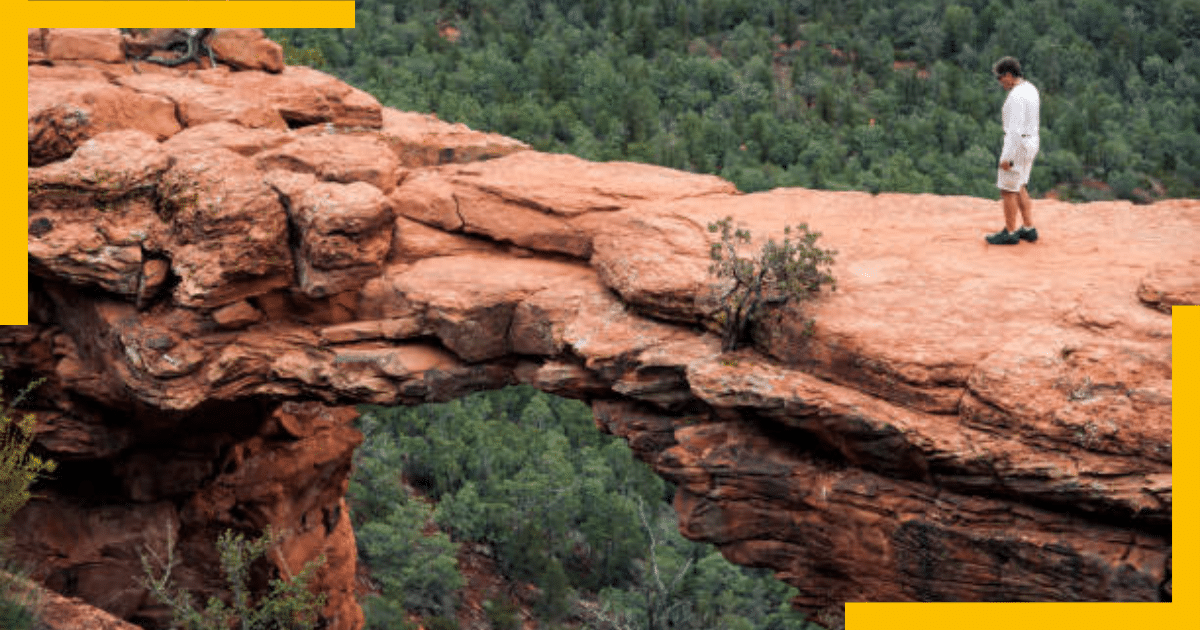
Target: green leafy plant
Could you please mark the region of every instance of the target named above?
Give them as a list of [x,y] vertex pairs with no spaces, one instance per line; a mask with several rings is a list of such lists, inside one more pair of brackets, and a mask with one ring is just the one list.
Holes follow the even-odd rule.
[[0,580],[0,627],[12,630],[28,630],[34,627],[35,619],[30,603],[26,601],[27,595],[19,590],[19,586],[15,583],[15,579],[10,576],[2,576]]
[[[171,608],[176,624],[186,630],[227,630],[235,627],[241,630],[311,630],[316,627],[318,610],[325,604],[325,595],[316,596],[310,591],[308,585],[324,558],[307,563],[300,573],[287,579],[272,579],[268,591],[252,605],[248,573],[253,562],[275,547],[278,541],[268,528],[258,540],[249,540],[242,534],[227,530],[220,535],[217,541],[221,567],[232,595],[232,605],[212,596],[204,609],[195,608],[192,594],[170,587],[170,575],[179,562],[174,556],[174,542],[168,528],[165,552],[159,553],[149,548],[140,556],[145,577],[143,583],[157,599]],[[156,576],[156,570],[151,564],[157,564],[161,575]]]
[[[474,394],[448,403],[390,408],[363,406],[358,425],[367,439],[357,452],[349,499],[362,565],[369,568],[374,593],[362,601],[367,630],[414,630],[416,617],[430,630],[435,616],[450,618],[458,612],[456,591],[466,584],[455,561],[460,546],[490,556],[498,574],[515,583],[537,587],[522,598],[529,611],[518,609],[507,593],[494,591],[482,608],[492,629],[503,630],[534,621],[547,630],[577,626],[597,630],[645,630],[650,627],[680,630],[801,630],[804,617],[789,607],[797,591],[774,578],[769,570],[751,574],[727,562],[715,548],[688,541],[679,531],[677,516],[668,503],[675,492],[631,451],[623,439],[598,433],[591,409],[579,401],[560,399],[524,386]],[[431,500],[438,500],[432,514],[440,533],[430,527]]]
[[[0,628],[7,630],[32,630],[39,626],[37,612],[42,606],[39,589],[26,576],[26,571],[9,559],[3,557],[0,561]],[[1,551],[7,556],[7,541],[3,541],[6,548]]]
[[281,46],[284,58],[285,65],[293,66],[296,65],[304,65],[319,69],[327,67],[328,64],[321,50],[315,47],[301,48],[293,45],[285,39],[279,41]]
[[[4,533],[16,512],[31,498],[30,487],[38,478],[55,470],[55,463],[28,452],[34,437],[35,416],[29,413],[17,418],[15,407],[42,381],[38,380],[31,383],[19,392],[11,403],[6,403],[0,395],[0,534]],[[5,561],[0,566],[0,627],[21,630],[34,627],[35,617],[36,594],[21,577],[21,573]],[[0,539],[0,555],[7,556],[9,541],[6,536]]]
[[360,605],[364,614],[365,621],[364,626],[365,630],[419,630],[421,624],[407,619],[408,613],[400,603],[374,594],[369,594],[360,600]]
[[491,627],[495,630],[518,630],[522,627],[519,615],[519,610],[516,605],[506,598],[495,599],[489,599],[483,602],[483,608]]
[[428,630],[460,630],[460,627],[456,620],[450,617],[440,616],[434,616],[423,619],[423,626]]
[[373,570],[373,575],[378,584],[382,600],[374,603],[373,608],[382,619],[396,611],[411,610],[430,615],[452,616],[457,606],[455,592],[466,584],[458,569],[455,556],[458,546],[443,533],[426,536],[423,531],[431,519],[431,508],[415,498],[401,498],[384,518],[363,524],[356,532],[360,556]]
[[[836,251],[823,249],[815,244],[821,233],[809,231],[807,224],[800,223],[795,230],[785,226],[782,243],[771,239],[765,243],[756,258],[743,257],[739,251],[752,240],[749,230],[732,228],[732,216],[708,225],[709,232],[720,234],[720,241],[711,245],[710,255],[713,261],[708,270],[723,285],[715,320],[721,328],[723,351],[734,350],[749,337],[751,326],[764,304],[781,306],[793,301],[797,302],[815,298],[824,284],[836,291],[836,280],[828,270],[833,264]],[[810,332],[813,323],[810,319],[807,326]]]
[[[55,463],[28,452],[34,437],[35,415],[27,414],[18,418],[14,416],[14,409],[41,381],[28,384],[9,404],[0,397],[0,530],[6,528],[12,517],[31,497],[29,488],[42,474],[55,471]],[[4,374],[0,371],[0,380]]]

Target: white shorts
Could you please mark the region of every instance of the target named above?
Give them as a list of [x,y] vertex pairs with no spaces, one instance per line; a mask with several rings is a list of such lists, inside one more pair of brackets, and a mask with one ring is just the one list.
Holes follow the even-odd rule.
[[1031,168],[1039,149],[1039,140],[1035,138],[1025,139],[1018,145],[1014,159],[1014,166],[1007,170],[998,168],[997,187],[1004,191],[1019,192],[1022,186],[1027,185],[1030,177]]

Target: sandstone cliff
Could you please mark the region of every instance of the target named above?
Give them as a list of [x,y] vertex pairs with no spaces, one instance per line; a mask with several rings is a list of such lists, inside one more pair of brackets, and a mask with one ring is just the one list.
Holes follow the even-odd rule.
[[[349,630],[362,624],[353,596],[354,543],[343,497],[358,433],[348,426],[355,403],[412,404],[520,382],[591,402],[600,428],[625,437],[639,456],[680,487],[676,504],[686,536],[716,543],[732,562],[769,568],[799,589],[798,608],[836,613],[843,601],[1158,600],[1171,598],[1171,304],[1196,303],[1200,203],[1191,199],[1154,204],[1037,202],[1040,243],[989,249],[981,235],[999,224],[998,203],[980,199],[784,189],[744,196],[724,180],[641,164],[596,163],[533,151],[516,141],[380,106],[372,97],[320,72],[300,67],[174,69],[126,64],[116,30],[65,31],[30,30],[29,185],[30,325],[0,328],[6,385],[46,376],[31,405],[38,415],[38,445],[62,463],[57,478],[16,519],[18,548],[47,586],[149,627],[165,614],[136,582],[138,549],[177,540],[178,582],[208,593],[220,588],[212,542],[220,529],[273,527],[288,533],[274,571],[326,554],[318,585],[329,594],[328,627]],[[708,223],[728,214],[760,240],[803,221],[824,233],[821,244],[838,249],[839,289],[808,308],[818,323],[810,339],[796,313],[771,312],[751,348],[726,356],[703,326],[713,303],[707,275]]]

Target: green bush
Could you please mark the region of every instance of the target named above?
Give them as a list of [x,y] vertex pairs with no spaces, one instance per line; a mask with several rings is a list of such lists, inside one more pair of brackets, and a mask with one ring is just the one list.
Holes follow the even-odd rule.
[[21,579],[7,572],[6,568],[0,566],[0,628],[7,630],[32,630],[36,621],[36,617],[33,611],[36,606],[33,595],[27,588]]
[[423,619],[423,624],[426,630],[460,630],[460,626],[453,618],[441,616],[435,616]]
[[1110,176],[1109,181],[1114,194],[1118,199],[1133,200],[1138,200],[1134,190],[1143,184],[1143,179],[1136,174],[1128,170],[1122,170]]
[[365,617],[365,630],[417,630],[418,625],[406,619],[407,612],[402,605],[378,595],[367,595],[360,603]]
[[[442,546],[445,534],[430,532],[427,497],[444,488],[432,516],[452,540],[487,546],[499,572],[508,579],[537,585],[538,596],[529,600],[530,612],[544,628],[563,628],[583,617],[583,627],[598,629],[669,627],[679,630],[746,627],[755,630],[797,630],[804,619],[786,603],[796,593],[767,572],[747,573],[727,563],[715,548],[687,541],[679,532],[677,518],[669,503],[672,491],[648,466],[636,459],[623,439],[598,433],[587,406],[521,386],[467,396],[451,403],[398,408],[363,407],[359,425],[367,439],[359,450],[349,499],[363,561],[382,594],[362,601],[368,630],[412,630],[405,613],[451,616],[453,609],[435,610],[438,592],[450,596],[462,581],[454,564],[456,545]],[[498,595],[483,605],[490,627],[499,630],[521,627],[522,617],[509,601]],[[411,496],[402,481],[417,485],[404,471],[421,474],[425,497]],[[600,608],[582,601],[599,599]]]
[[318,69],[322,69],[327,68],[328,64],[321,49],[317,47],[301,48],[291,45],[289,41],[284,39],[279,42],[282,48],[285,65],[303,65]]
[[763,246],[757,258],[742,258],[739,248],[751,241],[749,230],[732,228],[732,216],[708,225],[709,232],[720,233],[720,241],[711,245],[710,255],[713,261],[708,271],[726,288],[719,298],[716,320],[721,329],[723,351],[732,351],[750,336],[750,327],[764,304],[783,306],[789,302],[810,299],[818,294],[823,284],[836,291],[836,280],[827,270],[833,265],[836,250],[824,250],[815,244],[821,233],[811,232],[803,222],[796,228],[794,241],[792,228],[786,226],[781,244],[772,239]]
[[465,584],[458,570],[456,556],[458,545],[451,542],[446,534],[441,532],[425,537],[423,531],[433,518],[431,508],[415,498],[407,498],[396,504],[384,519],[368,522],[358,528],[356,535],[361,560],[369,566],[382,591],[382,597],[398,607],[426,614],[448,615],[453,613],[456,607],[455,592]]
[[[12,517],[30,498],[29,488],[41,475],[54,471],[55,463],[28,452],[34,437],[35,416],[31,413],[19,418],[13,418],[14,409],[40,381],[35,381],[22,390],[9,405],[0,395],[0,531],[6,529]],[[0,380],[4,374],[0,371]]]
[[[174,556],[174,542],[168,531],[164,554],[160,554],[149,548],[140,556],[145,577],[143,583],[154,597],[171,608],[176,624],[186,630],[228,630],[236,626],[240,630],[311,630],[316,627],[318,612],[325,602],[325,595],[316,596],[307,587],[322,559],[308,563],[297,575],[288,580],[276,578],[271,580],[268,592],[252,605],[249,584],[249,571],[253,562],[275,547],[278,541],[268,528],[258,540],[247,540],[243,534],[228,530],[222,533],[217,541],[221,567],[232,595],[232,606],[216,597],[211,597],[203,610],[195,608],[192,594],[170,587],[170,575],[178,563]],[[157,578],[150,557],[162,573]]]
[[506,598],[502,598],[498,601],[489,599],[483,603],[483,608],[492,630],[520,630],[521,622],[516,605]]
[[36,605],[36,597],[20,577],[21,571],[6,561],[9,542],[6,530],[13,516],[31,498],[30,487],[39,477],[54,470],[55,463],[28,452],[34,437],[35,415],[29,414],[15,418],[15,408],[41,381],[34,381],[20,391],[12,402],[8,404],[0,395],[0,628],[15,630],[26,630],[35,626],[36,616],[33,611]]
[[569,585],[568,577],[561,564],[557,559],[551,557],[545,570],[538,581],[542,588],[541,593],[535,604],[538,619],[553,621],[561,620],[570,610],[570,602],[572,594]]

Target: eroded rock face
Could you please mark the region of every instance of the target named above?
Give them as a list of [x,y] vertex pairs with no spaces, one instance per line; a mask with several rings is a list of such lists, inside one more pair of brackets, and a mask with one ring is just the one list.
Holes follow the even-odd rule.
[[139,626],[128,623],[105,611],[99,609],[78,598],[68,598],[32,582],[4,574],[3,579],[19,581],[17,590],[36,603],[35,610],[41,627],[50,630],[138,630]]
[[[718,178],[629,163],[598,164],[531,151],[516,141],[381,107],[361,92],[315,70],[158,70],[141,78],[96,53],[85,69],[48,42],[74,40],[51,29],[31,33],[30,78],[30,326],[0,328],[1,363],[8,378],[47,377],[28,406],[38,415],[38,444],[62,464],[57,479],[18,516],[17,545],[41,582],[147,626],[162,626],[166,615],[130,577],[141,571],[136,550],[175,543],[178,583],[205,593],[219,593],[213,540],[225,528],[286,532],[273,572],[327,556],[316,586],[328,594],[327,627],[354,630],[363,623],[353,596],[354,543],[343,495],[359,434],[348,426],[355,403],[415,404],[520,382],[592,402],[598,427],[627,439],[637,455],[679,486],[676,503],[685,535],[716,543],[733,562],[770,568],[801,591],[795,605],[807,611],[837,611],[845,601],[1039,600],[1155,601],[1170,597],[1171,451],[1171,306],[1196,299],[1194,244],[1200,237],[1200,201],[1180,200],[1158,205],[1035,203],[1044,237],[1035,245],[988,249],[980,238],[1000,212],[995,202],[969,198],[781,190],[744,196]],[[715,290],[708,276],[709,223],[727,215],[760,243],[803,221],[823,232],[820,244],[838,249],[838,289],[797,310],[768,311],[755,331],[755,346],[727,355],[708,331]],[[126,106],[92,107],[74,127],[45,95],[68,86]],[[168,121],[126,114],[175,103]],[[104,32],[76,38],[103,47]]]

